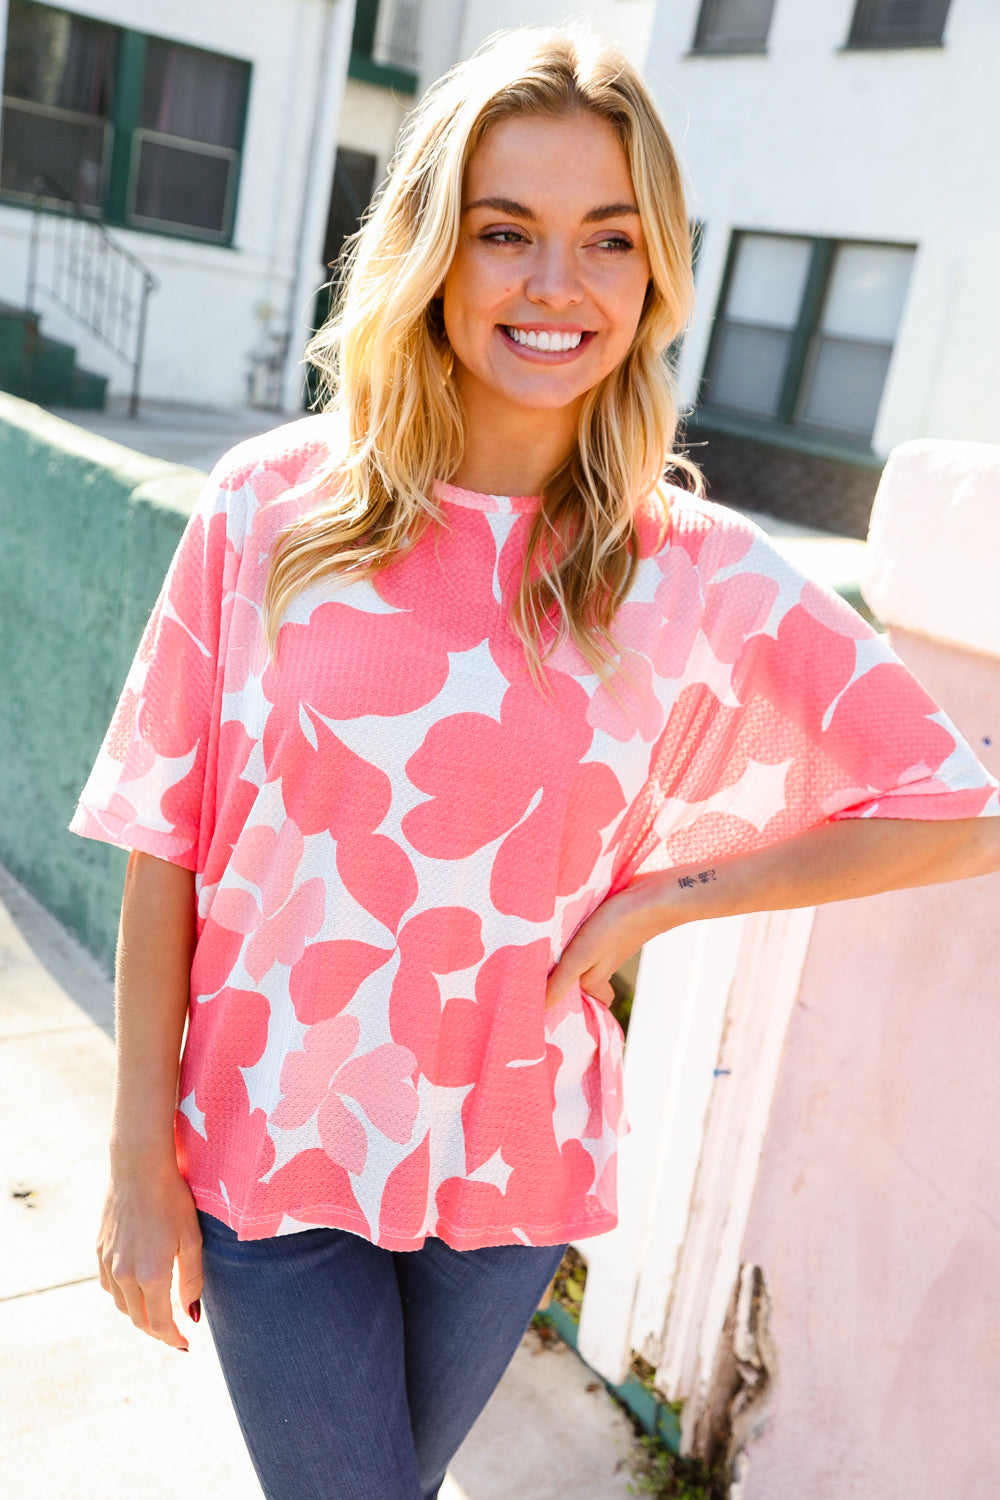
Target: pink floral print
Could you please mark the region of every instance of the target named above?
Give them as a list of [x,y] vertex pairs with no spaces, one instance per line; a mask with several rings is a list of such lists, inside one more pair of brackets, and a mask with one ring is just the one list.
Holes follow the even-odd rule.
[[243,888],[231,886],[218,890],[213,903],[213,919],[225,929],[248,936],[243,963],[251,978],[259,982],[277,962],[291,967],[302,955],[306,942],[318,932],[323,920],[325,897],[323,880],[317,877],[305,881],[293,892],[293,883],[302,858],[304,843],[300,829],[288,818],[278,832],[265,825],[249,828],[235,850],[230,865],[237,875],[260,886],[260,898]]
[[272,1124],[285,1128],[301,1127],[315,1113],[321,1146],[329,1157],[355,1174],[362,1173],[367,1155],[366,1134],[357,1117],[345,1105],[345,1098],[358,1102],[376,1128],[390,1140],[404,1145],[409,1139],[419,1106],[412,1080],[417,1058],[405,1048],[389,1042],[351,1061],[361,1029],[356,1018],[342,1014],[314,1024],[306,1031],[302,1050],[288,1054],[281,1067],[280,1084],[285,1096],[269,1117]]
[[268,560],[279,529],[315,504],[330,428],[314,417],[237,448],[217,469],[183,538],[72,825],[77,832],[147,851],[195,871],[199,919],[177,1121],[178,1158],[198,1204],[248,1239],[333,1224],[394,1249],[416,1248],[431,1234],[459,1248],[512,1242],[552,1243],[602,1232],[615,1222],[615,1147],[624,1128],[621,1032],[607,1010],[577,990],[546,1013],[545,977],[570,936],[607,894],[642,871],[759,848],[836,816],[955,817],[997,812],[996,787],[932,702],[856,614],[798,574],[741,518],[678,492],[660,490],[638,517],[641,551],[635,584],[617,619],[622,669],[603,684],[568,644],[552,654],[544,692],[532,683],[507,615],[538,502],[435,487],[442,522],[372,582],[328,579],[294,602],[270,656],[261,629]]

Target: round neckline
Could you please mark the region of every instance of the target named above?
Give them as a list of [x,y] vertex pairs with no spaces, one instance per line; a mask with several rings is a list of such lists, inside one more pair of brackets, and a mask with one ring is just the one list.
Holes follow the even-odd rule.
[[433,487],[434,498],[441,503],[449,503],[493,513],[521,513],[533,511],[542,503],[539,496],[511,496],[488,494],[472,491],[435,479]]

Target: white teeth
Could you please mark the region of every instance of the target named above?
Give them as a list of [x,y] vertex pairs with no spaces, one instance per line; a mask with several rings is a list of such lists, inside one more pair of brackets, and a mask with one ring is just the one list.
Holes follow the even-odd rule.
[[530,330],[507,326],[506,331],[513,340],[523,346],[544,351],[567,352],[578,347],[582,338],[582,333],[565,333]]

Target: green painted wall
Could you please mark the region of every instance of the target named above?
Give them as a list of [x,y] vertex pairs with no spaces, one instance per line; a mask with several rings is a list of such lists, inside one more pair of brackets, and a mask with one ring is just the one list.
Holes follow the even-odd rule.
[[122,851],[69,834],[66,826],[99,747],[140,636],[186,520],[206,476],[200,472],[146,457],[86,432],[18,398],[0,393],[0,859],[94,954],[111,964],[125,861]]

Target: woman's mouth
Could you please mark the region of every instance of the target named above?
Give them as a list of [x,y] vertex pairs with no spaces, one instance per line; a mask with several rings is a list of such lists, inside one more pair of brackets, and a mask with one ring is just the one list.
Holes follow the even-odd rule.
[[521,351],[545,354],[568,354],[576,351],[593,337],[592,333],[579,329],[558,330],[507,325],[499,325],[502,334]]

